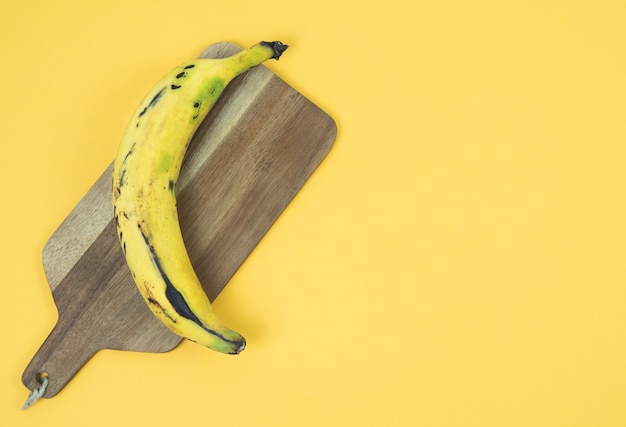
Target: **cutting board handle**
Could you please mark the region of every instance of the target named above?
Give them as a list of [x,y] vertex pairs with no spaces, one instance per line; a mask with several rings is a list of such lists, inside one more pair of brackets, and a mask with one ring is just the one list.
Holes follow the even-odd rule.
[[47,376],[49,381],[43,397],[48,398],[55,396],[93,355],[98,350],[91,348],[88,337],[80,337],[75,333],[76,329],[69,329],[59,322],[52,330],[35,355],[25,370],[22,376],[22,381],[31,391],[40,387],[42,377]]

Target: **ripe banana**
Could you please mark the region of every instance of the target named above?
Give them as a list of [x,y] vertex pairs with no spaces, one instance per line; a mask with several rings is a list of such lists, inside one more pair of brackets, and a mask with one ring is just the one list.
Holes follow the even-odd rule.
[[176,334],[222,353],[237,354],[245,348],[245,339],[238,333],[224,326],[217,318],[193,268],[186,250],[179,225],[176,204],[176,184],[187,147],[195,132],[226,86],[234,77],[269,59],[278,59],[288,46],[275,41],[259,43],[232,56],[221,59],[199,59],[180,65],[165,76],[155,85],[138,107],[122,139],[113,167],[112,198],[119,240],[126,260],[138,289],[154,315]]

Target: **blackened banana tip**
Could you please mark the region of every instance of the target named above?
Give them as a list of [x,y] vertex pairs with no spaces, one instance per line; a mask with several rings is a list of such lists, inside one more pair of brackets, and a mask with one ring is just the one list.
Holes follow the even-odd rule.
[[279,41],[275,41],[271,42],[261,42],[264,44],[272,48],[274,52],[274,54],[272,58],[277,60],[280,58],[282,54],[289,46]]
[[246,342],[245,339],[243,339],[237,348],[236,348],[229,354],[236,355],[240,353],[244,350],[246,346]]

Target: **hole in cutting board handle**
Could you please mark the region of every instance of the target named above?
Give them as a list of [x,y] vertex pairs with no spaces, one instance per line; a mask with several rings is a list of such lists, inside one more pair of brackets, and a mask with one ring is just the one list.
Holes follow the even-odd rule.
[[44,378],[48,378],[49,376],[47,372],[43,371],[38,373],[37,373],[35,377],[36,381],[40,384],[44,384],[43,383]]

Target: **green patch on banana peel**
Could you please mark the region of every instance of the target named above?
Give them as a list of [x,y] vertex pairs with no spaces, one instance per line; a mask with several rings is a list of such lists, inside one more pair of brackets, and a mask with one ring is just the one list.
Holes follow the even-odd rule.
[[157,167],[158,172],[160,173],[164,173],[168,171],[172,165],[174,161],[174,156],[167,152],[163,152],[161,156],[160,157],[159,163]]

